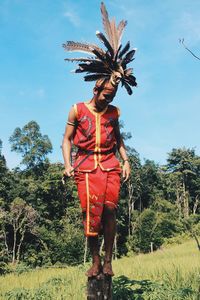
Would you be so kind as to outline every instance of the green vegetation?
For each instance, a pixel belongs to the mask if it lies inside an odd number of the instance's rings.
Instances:
[[[21,165],[13,170],[7,169],[6,160],[2,153],[2,144],[0,140],[0,272],[7,280],[11,277],[13,289],[3,287],[3,291],[10,291],[14,296],[8,294],[6,299],[31,299],[33,293],[38,296],[33,299],[46,299],[52,299],[46,294],[52,288],[51,294],[60,292],[67,293],[84,293],[84,267],[72,268],[82,264],[84,259],[88,260],[88,254],[85,250],[85,240],[83,234],[82,218],[76,189],[73,179],[68,179],[64,187],[61,180],[63,169],[63,163],[49,163],[48,155],[52,150],[51,142],[47,135],[42,135],[39,125],[35,121],[31,121],[22,128],[16,128],[10,138],[11,148],[22,156]],[[136,150],[128,147],[128,153],[132,170],[130,180],[126,183],[121,185],[121,192],[118,213],[118,227],[115,248],[115,257],[122,259],[114,263],[117,275],[115,279],[115,294],[120,293],[128,298],[128,289],[138,289],[138,295],[136,299],[140,299],[139,292],[144,296],[151,290],[152,297],[143,299],[195,299],[198,287],[199,271],[192,266],[197,265],[198,253],[200,249],[200,157],[196,155],[194,149],[178,148],[168,153],[166,165],[160,166],[153,161],[145,160],[143,164]],[[175,241],[179,244],[192,238],[190,255],[170,254],[170,249],[165,252],[159,251]],[[34,268],[63,266],[67,269],[52,269],[29,272],[30,284],[20,284],[18,280],[22,283],[26,271]],[[122,133],[125,140],[131,138],[130,133]],[[183,265],[177,264],[181,256]],[[121,258],[138,254],[133,258]],[[161,258],[154,261],[154,255]],[[119,290],[123,284],[125,291]],[[145,261],[151,258],[145,267]],[[166,298],[169,290],[172,294]],[[142,255],[150,252],[154,252],[149,255]],[[158,267],[156,261],[160,261]],[[168,253],[170,259],[167,261]],[[133,266],[131,270],[129,265]]]
[[[163,300],[168,299],[173,300],[197,300],[200,296],[200,255],[195,243],[192,239],[180,245],[174,245],[149,254],[143,254],[122,258],[113,262],[115,274],[113,282],[114,299],[126,300],[133,299],[148,300]],[[14,274],[9,274],[0,278],[1,296],[1,300],[12,299],[48,299],[65,300],[69,299],[78,300],[85,299],[86,285],[86,278],[84,274],[88,266],[80,266],[76,267],[56,268],[40,269],[23,273],[18,275]]]

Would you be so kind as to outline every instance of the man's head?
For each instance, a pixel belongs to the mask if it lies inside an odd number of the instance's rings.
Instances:
[[[108,104],[112,102],[115,96],[117,91],[118,85],[114,85],[108,80],[98,80],[95,85],[94,90],[93,88],[95,103],[98,110],[102,110],[106,108]]]

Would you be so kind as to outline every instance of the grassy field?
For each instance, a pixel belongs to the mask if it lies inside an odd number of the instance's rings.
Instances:
[[[115,272],[115,276],[113,279],[113,288],[114,294],[113,299],[124,300],[132,299],[137,300],[181,300],[183,299],[200,300],[200,254],[194,241],[188,241],[181,245],[172,246],[163,250],[160,250],[151,254],[139,255],[131,257],[125,257],[113,262],[113,268]],[[0,299],[33,300],[79,300],[86,299],[86,278],[84,274],[89,265],[85,266],[62,268],[64,269],[57,268],[39,269],[18,275],[11,274],[0,277]]]

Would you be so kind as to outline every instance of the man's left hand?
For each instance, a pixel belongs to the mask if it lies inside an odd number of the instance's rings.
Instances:
[[[129,178],[130,176],[130,165],[128,161],[125,161],[123,166],[122,171],[123,175],[122,173],[124,180],[125,183]]]

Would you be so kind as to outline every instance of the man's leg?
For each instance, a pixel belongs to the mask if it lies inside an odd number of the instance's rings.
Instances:
[[[96,276],[102,271],[101,258],[100,260],[99,249],[98,240],[98,236],[94,236],[96,237],[88,237],[90,252],[92,256],[92,267],[88,270],[86,274],[89,277]]]
[[[103,268],[103,273],[107,275],[113,276],[114,274],[112,270],[112,266],[111,261],[112,263],[112,257],[113,245],[116,232],[116,211],[115,207],[105,206],[104,208],[102,221],[103,223],[104,236],[105,250],[105,254]]]

